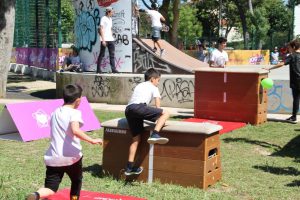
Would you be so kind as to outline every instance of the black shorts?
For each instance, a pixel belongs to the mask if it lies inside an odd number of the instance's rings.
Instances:
[[[71,195],[75,195],[79,196],[82,184],[82,157],[80,160],[73,164],[69,166],[54,167],[50,166],[46,166],[47,170],[46,169],[45,187],[50,189],[56,193],[58,189],[64,175],[65,172],[69,177],[71,181]]]
[[[131,130],[133,137],[137,136],[137,135],[142,133],[144,131],[144,127],[143,125],[144,121],[142,120],[148,120],[154,122],[162,115],[163,111],[161,108],[157,108],[148,106],[144,103],[140,103],[142,104],[132,104],[127,106],[125,112],[125,114],[129,127]]]

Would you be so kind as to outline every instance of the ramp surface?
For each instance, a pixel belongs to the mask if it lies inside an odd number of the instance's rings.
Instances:
[[[139,48],[137,48],[134,50],[134,73],[142,73],[147,70],[147,68],[153,67],[159,69],[162,73],[177,74],[192,74],[196,70],[203,67],[209,67],[207,63],[202,62],[190,56],[179,50],[166,41],[164,40],[160,40],[160,43],[163,49],[165,49],[165,53],[161,56],[159,50],[156,53],[152,52],[153,45],[153,41],[150,39],[142,39],[134,38],[133,41]],[[146,59],[151,60],[148,62],[143,59],[148,58]]]

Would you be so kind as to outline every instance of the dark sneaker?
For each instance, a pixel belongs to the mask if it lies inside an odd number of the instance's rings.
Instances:
[[[128,167],[124,173],[126,176],[134,175],[138,175],[142,173],[143,169],[143,167],[134,167],[130,169]]]
[[[297,119],[296,116],[292,116],[288,118],[285,120],[292,123],[297,123]]]
[[[26,198],[26,200],[39,200],[40,198],[39,199],[39,194],[36,192],[29,194]]]
[[[151,50],[155,53],[157,50],[157,48],[155,47]]]
[[[152,133],[150,137],[148,138],[147,142],[150,144],[164,144],[168,143],[169,139],[167,138],[162,137],[158,134],[156,133]]]
[[[160,50],[160,54],[161,58],[165,53],[165,50],[163,49]]]
[[[112,70],[112,73],[118,73],[120,72],[116,70]]]

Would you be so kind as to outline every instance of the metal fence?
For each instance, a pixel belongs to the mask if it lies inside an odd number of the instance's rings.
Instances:
[[[74,25],[75,11],[72,4],[72,0],[16,0],[16,8],[14,40],[14,47],[37,47],[58,48],[63,43],[74,43]]]
[[[24,64],[48,69],[49,70],[55,70],[58,65],[58,56],[59,48],[61,48],[63,43],[74,43],[74,25],[75,11],[72,4],[72,0],[16,0],[16,6],[14,42],[16,62],[20,64]]]

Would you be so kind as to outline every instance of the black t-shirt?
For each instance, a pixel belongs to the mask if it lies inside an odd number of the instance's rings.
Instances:
[[[300,53],[298,52],[294,52],[296,53],[291,54],[287,57],[285,61],[285,65],[289,64],[290,72],[290,86],[291,88],[300,90]]]

